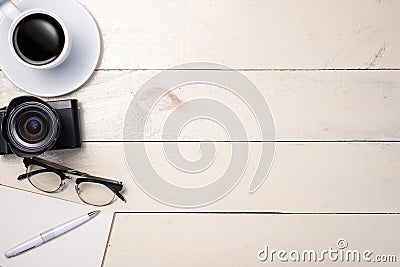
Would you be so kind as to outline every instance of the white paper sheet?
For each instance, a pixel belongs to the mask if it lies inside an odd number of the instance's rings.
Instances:
[[[4,256],[4,252],[25,240],[53,227],[98,208],[90,206],[77,204],[15,189],[9,188],[4,186],[0,186],[0,267],[9,267],[16,266],[20,267],[31,266],[46,266],[69,267],[74,266],[97,267],[101,266],[112,221],[113,213],[109,211],[104,210],[96,217],[84,224],[73,230],[23,254],[9,259]]]

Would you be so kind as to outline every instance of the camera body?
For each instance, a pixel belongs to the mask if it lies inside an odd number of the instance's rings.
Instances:
[[[0,123],[1,127],[0,142],[0,155],[11,154],[15,154],[21,157],[31,157],[36,156],[48,150],[69,149],[81,147],[81,142],[78,101],[74,99],[45,102],[35,97],[19,97],[12,100],[9,106],[0,109]],[[40,134],[40,138],[36,138],[34,134]]]

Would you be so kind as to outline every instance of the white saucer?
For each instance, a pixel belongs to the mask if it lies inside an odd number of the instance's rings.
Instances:
[[[15,3],[21,11],[29,9],[39,8],[49,10],[61,18],[68,28],[72,37],[72,48],[69,57],[59,66],[53,69],[45,70],[36,70],[24,66],[15,59],[10,50],[8,43],[8,32],[11,22],[7,19],[3,18],[0,22],[0,65],[2,70],[9,79],[18,87],[28,93],[33,95],[45,97],[53,97],[67,94],[77,89],[81,86],[89,79],[96,67],[100,56],[101,44],[99,31],[96,23],[88,11],[80,4],[74,0],[21,0]]]

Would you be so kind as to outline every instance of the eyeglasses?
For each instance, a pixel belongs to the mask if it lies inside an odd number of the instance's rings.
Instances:
[[[114,200],[116,196],[123,201],[127,201],[121,193],[123,186],[122,182],[94,176],[61,165],[37,158],[24,158],[23,162],[26,168],[26,173],[19,176],[17,179],[20,180],[28,178],[29,182],[37,189],[48,193],[54,193],[60,191],[64,188],[66,179],[75,181],[75,190],[81,200],[87,204],[98,206],[105,206],[111,204]]]

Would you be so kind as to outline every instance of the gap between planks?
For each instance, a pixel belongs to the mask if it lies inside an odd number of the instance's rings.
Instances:
[[[178,211],[174,212],[162,211],[137,211],[139,212],[131,211],[115,211],[115,215],[121,214],[128,215],[156,214],[177,215],[189,214],[192,215],[296,215],[294,216],[301,215],[359,215],[400,215],[400,212],[268,212],[246,211],[230,211],[224,212],[216,211],[212,212],[202,211]]]
[[[177,68],[172,69],[166,68],[146,68],[126,69],[120,68],[122,69],[113,69],[111,68],[107,69],[103,69],[102,68],[94,70],[96,71],[154,71],[162,71],[166,70],[181,71],[233,71],[256,72],[256,71],[263,72],[297,72],[295,71],[302,72],[335,71],[399,71],[400,68],[330,68],[322,69],[314,68],[316,69],[311,68],[307,69],[302,68],[288,69],[286,68],[278,69],[272,68],[274,69],[252,68],[240,68],[229,70],[231,69],[217,69],[219,68],[211,69],[181,69]]]
[[[218,140],[214,141],[210,140],[180,140],[176,141],[170,140],[139,140],[135,141],[133,140],[126,141],[120,140],[91,140],[87,141],[83,140],[82,143],[399,143],[400,140],[277,140],[273,141],[257,140]]]
[[[105,249],[103,255],[101,266],[104,266],[105,262],[105,260],[108,250],[112,234],[113,228],[114,230],[114,225],[116,217],[116,213],[114,212],[112,220],[110,227],[108,236]]]
[[[246,68],[239,68],[230,70],[228,69],[182,69],[176,68],[178,69],[160,68],[136,68],[128,69],[130,68],[112,69],[114,68],[105,69],[99,68],[101,69],[95,69],[94,72],[107,72],[130,71],[163,71],[167,70],[180,71],[232,71],[255,72],[308,72],[331,71],[356,71],[360,72],[365,71],[400,71],[400,68],[332,68],[320,69],[316,68],[302,69],[303,68],[289,69],[285,68],[279,69]],[[0,72],[2,72],[1,67]]]

